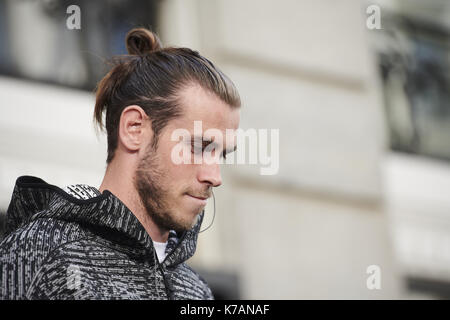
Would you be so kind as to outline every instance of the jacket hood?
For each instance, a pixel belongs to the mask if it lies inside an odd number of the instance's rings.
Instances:
[[[58,219],[87,226],[104,233],[117,233],[130,240],[133,246],[140,246],[149,251],[154,251],[153,242],[143,226],[122,201],[106,189],[101,195],[87,200],[82,200],[74,197],[58,187],[47,183],[40,178],[29,176],[22,176],[17,179],[10,204],[7,211],[5,235],[8,235],[28,222],[38,218],[45,218]],[[187,260],[195,253],[198,235],[204,215],[204,210],[198,217],[197,221],[193,228],[180,234],[177,246],[167,256],[162,264],[167,267],[174,266]]]

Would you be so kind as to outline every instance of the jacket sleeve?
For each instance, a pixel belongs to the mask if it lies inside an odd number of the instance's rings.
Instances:
[[[95,292],[94,288],[89,288],[92,290],[86,290],[85,284],[81,282],[82,276],[80,269],[59,257],[58,250],[49,255],[42,266],[36,273],[30,286],[26,293],[26,299],[35,300],[45,300],[49,299],[54,300],[94,299],[97,298],[90,293]]]

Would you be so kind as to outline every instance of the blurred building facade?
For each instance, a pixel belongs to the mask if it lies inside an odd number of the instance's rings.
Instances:
[[[386,91],[396,86],[383,78],[382,57],[390,40],[383,38],[385,12],[392,22],[401,15],[428,26],[430,19],[444,35],[449,33],[450,9],[445,2],[395,1],[303,1],[287,0],[275,3],[268,0],[162,0],[148,3],[128,12],[124,9],[133,5],[128,1],[108,1],[104,8],[81,1],[81,30],[67,30],[64,25],[65,11],[57,20],[54,14],[66,5],[64,1],[52,7],[52,1],[1,1],[0,40],[12,46],[0,53],[4,62],[0,82],[0,211],[6,211],[15,179],[21,175],[36,175],[55,185],[82,183],[99,186],[105,170],[106,148],[105,136],[94,131],[92,117],[94,103],[93,84],[102,72],[100,59],[80,53],[79,45],[98,56],[121,53],[125,31],[136,25],[146,25],[157,31],[165,45],[187,46],[196,49],[216,63],[237,85],[242,97],[241,128],[279,129],[279,173],[264,177],[255,165],[224,166],[222,172],[224,184],[215,191],[216,213],[213,226],[200,236],[197,252],[190,263],[202,272],[220,297],[252,299],[368,299],[431,298],[447,296],[450,286],[450,242],[450,163],[444,154],[439,160],[431,150],[444,150],[445,144],[439,138],[435,148],[402,150],[392,145],[392,116],[386,106],[406,104],[403,100],[387,99]],[[368,30],[366,9],[371,3],[381,7],[382,30]],[[381,288],[372,290],[367,288],[367,267],[377,265],[381,272]],[[212,221],[213,205],[209,202],[204,227]],[[441,116],[444,135],[449,132],[450,120]],[[106,27],[91,22],[102,15],[108,23]]]

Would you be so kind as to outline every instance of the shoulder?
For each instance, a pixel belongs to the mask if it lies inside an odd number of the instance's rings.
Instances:
[[[70,241],[76,240],[83,236],[83,232],[79,225],[75,223],[46,217],[41,218],[37,217],[19,228],[10,234],[6,236],[0,244],[0,253],[3,258],[4,253],[13,249],[17,253],[27,254],[33,252],[40,252],[45,253],[60,245]]]
[[[95,247],[98,249],[97,245],[88,239],[79,239],[64,243],[53,250],[49,253],[35,274],[26,292],[26,299],[96,299],[96,297],[91,295],[96,291],[92,289],[87,291],[85,281],[82,281],[86,273],[86,261],[87,253],[92,253],[88,250]]]

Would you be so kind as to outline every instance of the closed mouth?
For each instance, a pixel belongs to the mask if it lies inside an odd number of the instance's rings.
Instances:
[[[190,196],[197,199],[202,200],[206,200],[209,198],[207,197],[194,196],[189,194],[188,195]]]

